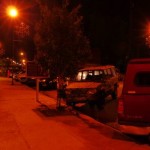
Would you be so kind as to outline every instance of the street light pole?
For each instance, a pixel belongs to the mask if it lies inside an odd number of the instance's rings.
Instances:
[[[15,59],[14,54],[14,21],[13,19],[12,26],[12,59],[14,63],[14,57]],[[13,81],[14,72],[13,63],[12,66],[12,85],[14,85],[14,79]]]
[[[18,11],[16,7],[14,6],[8,6],[7,9],[7,15],[13,19],[12,22],[12,57],[14,61],[14,17],[15,19],[18,15]],[[12,85],[14,85],[13,77],[14,73],[14,71],[12,68]]]

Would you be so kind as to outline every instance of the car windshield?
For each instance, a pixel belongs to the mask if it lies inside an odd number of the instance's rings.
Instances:
[[[76,77],[76,81],[99,81],[103,79],[104,75],[104,71],[102,70],[86,70],[84,71],[79,71]]]

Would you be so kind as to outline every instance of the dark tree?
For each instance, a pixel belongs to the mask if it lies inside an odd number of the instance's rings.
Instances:
[[[38,2],[40,16],[39,14],[39,19],[36,24],[35,30],[36,30],[35,38],[35,43],[37,51],[37,53],[36,58],[43,68],[45,70],[49,69],[50,75],[59,76],[63,76],[70,75],[74,74],[74,72],[85,64],[89,59],[91,57],[89,40],[84,35],[82,31],[82,17],[79,13],[80,5],[79,5],[71,10],[69,9],[69,5],[68,1],[63,2],[61,5],[50,5],[52,4],[45,1],[45,3],[44,4],[42,0],[37,0]]]

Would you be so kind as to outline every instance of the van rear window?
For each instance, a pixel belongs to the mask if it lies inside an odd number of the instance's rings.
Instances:
[[[137,86],[150,86],[150,72],[140,72],[136,74],[135,79],[134,81]]]

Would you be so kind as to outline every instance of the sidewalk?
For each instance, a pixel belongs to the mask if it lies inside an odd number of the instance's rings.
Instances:
[[[36,101],[36,91],[31,88],[17,82],[13,85],[11,85],[11,78],[4,78],[0,77],[0,150],[64,150],[150,150],[150,146],[142,144],[140,145],[130,140],[119,132],[105,125],[100,123],[89,117],[82,114],[76,115],[70,111],[64,110],[59,111],[55,109],[56,107],[56,101],[52,98],[50,98],[40,93],[39,96],[39,100],[47,106],[42,105]]]

